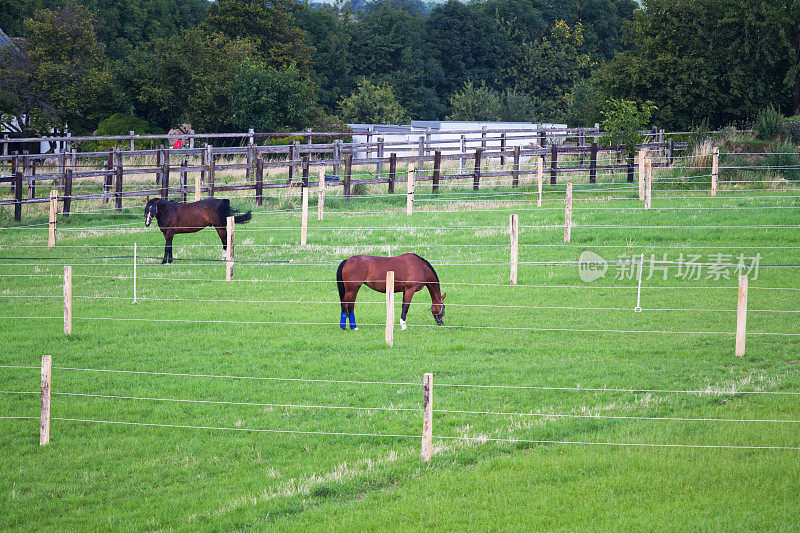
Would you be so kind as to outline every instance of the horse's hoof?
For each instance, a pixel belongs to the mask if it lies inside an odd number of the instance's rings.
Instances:
[[[352,331],[359,331],[359,328],[357,327],[353,328],[352,327]]]
[[[406,330],[407,328],[406,322],[405,321],[401,321],[401,330]]]

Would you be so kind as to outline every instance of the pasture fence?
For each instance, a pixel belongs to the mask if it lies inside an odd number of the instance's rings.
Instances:
[[[800,450],[800,446],[768,444],[719,444],[591,441],[584,440],[528,439],[513,437],[471,436],[465,433],[458,436],[433,434],[434,415],[518,418],[538,418],[546,422],[569,419],[669,422],[788,425],[799,424],[800,420],[788,418],[771,418],[652,416],[621,414],[605,414],[598,410],[591,412],[554,412],[550,410],[511,411],[500,409],[433,409],[433,373],[425,373],[422,377],[422,407],[337,405],[318,403],[296,403],[260,402],[92,393],[52,390],[52,370],[67,372],[85,372],[124,375],[139,375],[207,379],[256,380],[262,381],[369,386],[419,386],[420,382],[402,381],[356,380],[261,376],[222,375],[52,366],[52,356],[46,353],[42,358],[41,367],[1,364],[0,368],[20,370],[41,370],[41,391],[1,390],[0,394],[8,396],[41,395],[40,415],[1,415],[0,420],[40,420],[40,447],[50,443],[51,420],[73,422],[158,428],[224,430],[264,433],[354,437],[420,439],[420,459],[428,463],[434,455],[433,441],[457,440],[483,443],[492,442],[542,444],[619,446],[635,447],[770,450]],[[248,407],[260,407],[302,410],[357,411],[365,413],[421,413],[421,434],[347,431],[329,431],[265,428],[230,427],[187,424],[170,424],[139,421],[93,419],[72,417],[51,417],[52,396],[122,401]],[[699,398],[712,398],[754,395],[770,395],[788,398],[800,396],[800,391],[767,390],[757,387],[749,391],[739,386],[709,386],[698,389],[683,389],[592,387],[455,383],[441,383],[437,386],[444,389],[489,390],[532,390],[565,393],[601,393],[690,395]]]
[[[414,183],[397,175],[397,162],[413,167],[415,181],[432,181],[432,192],[438,193],[441,180],[471,180],[473,190],[478,192],[482,179],[508,178],[512,187],[518,187],[522,177],[536,175],[538,181],[542,181],[544,160],[550,158],[550,184],[556,184],[556,175],[572,173],[589,173],[589,182],[595,184],[598,172],[625,169],[629,182],[633,179],[632,161],[621,164],[620,147],[600,147],[596,144],[573,146],[540,144],[538,132],[519,133],[514,139],[525,146],[507,147],[503,141],[497,149],[486,148],[487,139],[483,131],[480,145],[474,149],[474,170],[464,173],[464,161],[469,157],[467,143],[461,143],[459,148],[448,147],[449,141],[421,139],[417,151],[400,144],[386,156],[385,149],[394,147],[383,142],[318,144],[269,146],[215,147],[170,149],[163,146],[156,150],[120,150],[115,148],[106,152],[75,152],[55,154],[16,154],[0,156],[0,169],[8,167],[10,174],[0,174],[0,184],[9,183],[12,199],[0,199],[0,205],[14,205],[14,219],[20,222],[23,205],[49,201],[36,196],[36,183],[51,183],[57,188],[63,216],[70,216],[73,201],[98,200],[105,204],[114,199],[114,209],[121,212],[124,199],[157,196],[166,199],[171,195],[185,202],[191,193],[197,201],[205,194],[211,198],[221,192],[252,191],[257,205],[263,205],[264,190],[314,186],[322,188],[339,185],[345,198],[350,198],[354,186],[385,183],[392,194],[396,183],[406,181],[412,189]],[[676,143],[660,141],[645,145],[662,154],[661,165],[673,165]],[[265,181],[265,170],[288,169],[288,180],[276,179]],[[570,154],[581,157],[579,164],[560,165],[559,154]],[[321,178],[316,182],[308,183],[309,166],[321,167]],[[354,168],[374,168],[374,178],[358,178]],[[216,175],[233,173],[243,176],[241,181],[225,180],[217,184]],[[444,172],[443,162],[459,163],[458,172]],[[560,133],[548,132],[549,136],[575,137],[575,129]],[[536,170],[526,168],[521,162],[532,159],[536,160]],[[179,186],[170,185],[170,178],[178,169]],[[490,163],[498,165],[499,171],[482,170]],[[606,164],[598,166],[598,156],[608,155]],[[83,193],[73,194],[73,189],[91,189]],[[333,175],[325,175],[326,167],[333,167]],[[148,176],[156,176],[153,185],[148,185]],[[297,172],[302,172],[302,180],[294,179]],[[190,185],[189,174],[194,174],[194,184]],[[181,159],[177,166],[171,165],[175,158]],[[590,161],[588,166],[583,162],[588,153]],[[388,177],[383,171],[385,164],[389,167]],[[27,198],[23,193],[25,183],[28,188]],[[91,180],[102,178],[100,185]]]

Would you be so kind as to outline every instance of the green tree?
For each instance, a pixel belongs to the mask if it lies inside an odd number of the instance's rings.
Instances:
[[[354,93],[340,102],[339,109],[339,115],[341,119],[348,123],[385,124],[402,124],[408,122],[408,115],[398,101],[391,86],[384,84],[375,84],[363,78]]]
[[[53,10],[37,10],[35,17],[24,22],[27,38],[16,40],[16,46],[2,49],[3,59],[0,69],[0,105],[3,112],[17,117],[25,131],[43,133],[52,128],[61,131],[66,124],[73,133],[91,132],[99,121],[119,108],[103,44],[98,41],[94,29],[94,20],[86,10],[78,6],[70,6]]]
[[[249,40],[233,39],[219,33],[209,34],[198,28],[191,28],[169,39],[158,39],[153,42],[140,45],[119,69],[118,75],[137,115],[166,129],[183,122],[191,123],[196,131],[226,131],[232,128],[233,108],[230,99],[235,76],[239,66],[258,56],[255,43]]]
[[[357,79],[366,78],[382,84],[390,85],[403,108],[413,117],[423,119],[433,119],[445,108],[437,97],[434,90],[428,81],[431,72],[436,66],[430,64],[430,56],[426,51],[424,37],[425,21],[421,18],[383,4],[378,11],[365,14],[352,27],[353,74]]]
[[[762,108],[772,104],[781,111],[790,113],[795,92],[800,105],[800,80],[797,76],[800,63],[800,47],[795,46],[800,26],[800,0],[729,1],[725,0],[644,0],[643,6],[625,32],[625,40],[629,47],[598,72],[594,79],[595,85],[609,97],[654,101],[659,107],[653,118],[661,125],[671,128],[687,128],[707,118],[714,127],[736,122],[748,122]]]
[[[637,146],[643,142],[644,137],[640,132],[648,125],[653,111],[656,109],[652,102],[648,101],[640,105],[633,101],[621,99],[611,99],[606,102],[602,112],[603,116],[601,127],[605,134],[600,140],[607,146],[623,146],[628,153],[629,157],[633,157]]]
[[[500,94],[483,83],[477,87],[471,82],[466,82],[461,90],[451,95],[450,100],[451,112],[446,119],[461,121],[499,121],[502,110],[502,103]]]
[[[519,31],[512,27],[506,27],[511,40],[518,42],[512,53],[513,59],[502,72],[505,85],[513,83],[523,91],[534,94],[539,98],[552,101],[562,100],[575,83],[588,76],[591,65],[590,57],[583,49],[584,37],[582,24],[578,23],[572,27],[562,20],[555,23],[549,30],[548,34],[532,41],[522,39]]]
[[[504,64],[508,48],[503,36],[498,30],[493,17],[483,11],[481,5],[473,3],[466,4],[456,0],[448,0],[448,2],[435,8],[426,22],[426,43],[432,58],[438,68],[438,72],[431,72],[430,81],[440,99],[444,100],[463,87],[466,82],[485,83],[493,87],[497,81],[497,73]]]
[[[232,39],[249,39],[256,43],[258,50],[268,65],[278,68],[295,64],[304,74],[309,66],[311,49],[305,43],[303,30],[298,27],[293,15],[305,6],[296,0],[220,0],[211,6],[207,17],[203,24],[205,30],[211,32],[220,32]]]
[[[318,114],[315,91],[308,79],[302,76],[298,69],[293,66],[276,69],[248,60],[239,68],[234,77],[229,94],[233,110],[232,122],[233,128],[243,131],[250,128],[260,131],[272,132],[286,130],[298,130],[309,126]]]
[[[296,14],[298,23],[305,32],[307,45],[315,50],[311,57],[310,78],[317,85],[320,105],[329,113],[333,113],[341,99],[352,93],[358,83],[353,73],[354,69],[351,34],[353,21],[351,12],[345,8],[340,11],[330,5],[321,8],[302,10]]]

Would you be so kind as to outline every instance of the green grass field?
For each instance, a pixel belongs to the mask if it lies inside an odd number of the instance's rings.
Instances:
[[[449,184],[434,198],[422,184],[414,216],[405,216],[405,196],[327,200],[324,221],[317,221],[313,193],[307,248],[299,248],[299,212],[257,210],[251,223],[237,227],[235,280],[227,283],[217,234],[212,230],[175,237],[175,263],[160,266],[164,238],[156,227],[144,228],[140,206],[125,216],[99,213],[60,219],[57,247],[47,249],[47,228],[13,226],[8,207],[0,211],[0,299],[4,324],[0,344],[0,416],[30,418],[0,419],[0,529],[13,530],[273,529],[278,530],[534,530],[797,530],[800,526],[800,268],[800,195],[797,188],[722,188],[717,196],[667,183],[654,189],[653,209],[645,211],[636,190],[621,184],[575,185],[572,242],[563,244],[564,188],[547,186],[543,208],[536,208],[534,187],[488,189],[477,193]],[[416,294],[405,332],[395,328],[393,348],[384,345],[385,295],[362,289],[355,309],[361,331],[340,331],[335,273],[338,262],[357,253],[394,254],[416,252],[434,264],[447,294],[445,327],[435,327],[427,291]],[[39,364],[44,353],[54,356],[51,444],[38,446]],[[420,462],[422,374],[434,373],[434,456],[430,463]],[[740,260],[750,272],[747,355],[734,357],[738,280],[735,266]],[[508,214],[520,215],[519,285],[509,286]],[[605,276],[589,284],[580,279],[576,261],[586,249],[610,261]],[[73,265],[73,335],[64,336],[61,299],[63,264]],[[673,263],[664,271],[644,266],[639,313],[635,262],[641,254],[676,263],[697,254],[695,271]],[[137,302],[133,303],[133,243],[138,245]],[[23,226],[46,222],[46,215],[25,217]]]

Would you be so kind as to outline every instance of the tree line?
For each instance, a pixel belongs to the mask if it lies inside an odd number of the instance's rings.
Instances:
[[[787,115],[800,114],[800,0],[595,0],[479,0],[426,4],[416,0],[363,0],[324,5],[285,0],[105,0],[0,0],[0,28],[12,37],[12,44],[0,45],[0,113],[26,136],[67,129],[74,133],[156,133],[188,121],[196,131],[294,131],[309,127],[322,131],[340,130],[344,123],[402,123],[412,119],[492,120],[565,122],[575,127],[602,121],[605,102],[623,99],[649,105],[653,123],[672,129],[747,123],[768,105]]]

